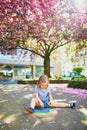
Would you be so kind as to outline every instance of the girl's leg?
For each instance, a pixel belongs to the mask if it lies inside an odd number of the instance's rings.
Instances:
[[[60,103],[53,101],[54,102],[50,102],[47,104],[51,107],[56,108],[70,108],[71,107],[69,103]]]
[[[31,101],[30,106],[34,109],[36,105],[37,107],[39,104],[38,100],[36,98],[32,98]]]
[[[33,114],[35,110],[34,111],[36,105],[37,107],[38,104],[38,100],[36,98],[32,98],[31,101],[30,106],[25,109],[29,112],[27,113]]]

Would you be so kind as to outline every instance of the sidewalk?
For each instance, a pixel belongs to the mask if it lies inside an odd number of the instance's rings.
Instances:
[[[53,116],[41,117],[25,115],[24,112],[24,107],[30,103],[30,99],[32,98],[33,94],[33,89],[35,85],[29,85],[9,84],[10,85],[3,84],[5,85],[0,85],[0,130],[87,130],[87,90],[82,90],[78,89],[67,88],[65,84],[64,88],[63,85],[51,84],[52,90],[53,98],[59,102],[64,102],[77,101],[77,106],[75,109],[67,108],[58,108],[58,114],[57,114]]]

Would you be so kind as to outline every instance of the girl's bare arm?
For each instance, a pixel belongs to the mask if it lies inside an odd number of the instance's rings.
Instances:
[[[53,100],[53,98],[51,94],[49,94],[49,99],[51,103]]]

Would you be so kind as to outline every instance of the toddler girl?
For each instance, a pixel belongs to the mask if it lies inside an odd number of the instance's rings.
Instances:
[[[32,98],[30,105],[31,106],[27,108],[28,110],[28,112],[33,113],[35,109],[35,107],[39,107],[38,106],[42,108],[48,107],[53,108],[73,108],[77,105],[76,104],[75,102],[71,103],[59,103],[54,101],[51,94],[51,90],[49,86],[49,80],[47,75],[41,75],[37,83],[37,86],[35,88],[35,96],[36,97]]]

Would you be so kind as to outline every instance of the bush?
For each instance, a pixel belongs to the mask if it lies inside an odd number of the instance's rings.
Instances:
[[[87,81],[78,81],[72,80],[68,83],[68,87],[76,88],[87,89]]]
[[[59,80],[64,79],[60,76],[55,75],[54,79]]]
[[[0,72],[0,78],[2,76],[3,78],[3,73]]]
[[[83,70],[83,68],[81,67],[75,67],[74,69],[73,67],[73,72],[77,72],[79,75]]]
[[[39,79],[34,79],[36,80],[18,80],[18,84],[36,84],[38,80]],[[63,84],[64,83],[68,83],[70,81],[66,80],[58,80],[52,79],[54,80],[50,79],[50,83],[52,84],[53,82],[53,84],[58,83]]]

